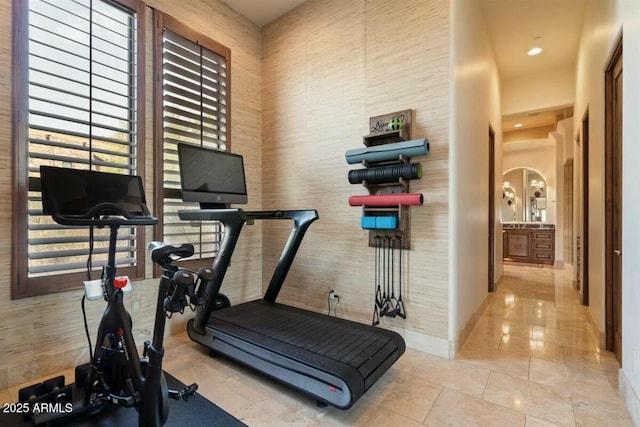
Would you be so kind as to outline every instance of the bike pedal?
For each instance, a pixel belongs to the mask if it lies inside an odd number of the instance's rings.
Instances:
[[[197,383],[193,383],[179,391],[175,390],[168,390],[168,397],[175,400],[179,400],[181,399],[187,401],[194,397],[198,387]]]
[[[195,395],[197,391],[198,387],[197,383],[194,383],[184,388],[183,390],[184,392],[182,399],[186,401],[192,399]]]
[[[125,407],[131,407],[135,405],[136,404],[136,400],[134,396],[120,396],[112,394],[109,394],[108,398],[111,403],[117,405],[121,405]]]

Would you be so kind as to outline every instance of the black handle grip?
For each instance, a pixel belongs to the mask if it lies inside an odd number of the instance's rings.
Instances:
[[[53,219],[58,223],[63,225],[80,226],[110,226],[133,225],[153,225],[157,223],[158,219],[152,216],[135,215],[126,211],[117,204],[109,202],[104,202],[93,207],[83,214],[75,215],[62,215],[54,208],[52,215]],[[112,216],[106,215],[107,212],[111,214],[115,212],[117,216]]]
[[[163,304],[165,311],[170,313],[183,312],[188,303],[186,299],[185,293],[188,286],[193,285],[193,276],[188,272],[184,270],[179,270],[174,273],[172,280],[172,285],[169,291],[171,293],[164,300]]]
[[[197,273],[198,280],[197,281],[197,285],[190,289],[192,293],[189,294],[191,304],[195,306],[201,306],[205,305],[208,299],[206,292],[209,282],[213,280],[216,276],[215,272],[212,268],[208,267],[200,267]]]

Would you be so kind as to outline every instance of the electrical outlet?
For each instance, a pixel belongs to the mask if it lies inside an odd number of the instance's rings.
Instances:
[[[328,315],[331,315],[332,309],[334,313],[334,316],[337,316],[337,307],[340,301],[339,297],[334,290],[330,290],[328,294],[327,305],[328,303]]]

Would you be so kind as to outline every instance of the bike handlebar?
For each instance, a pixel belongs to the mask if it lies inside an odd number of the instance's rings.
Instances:
[[[152,225],[157,224],[159,218],[149,215],[137,215],[127,211],[117,204],[109,202],[104,202],[93,207],[83,214],[73,215],[65,215],[61,214],[55,210],[52,214],[53,219],[58,223],[63,225],[78,226],[112,226],[135,225]],[[110,216],[106,213],[112,214],[114,211],[116,216]]]

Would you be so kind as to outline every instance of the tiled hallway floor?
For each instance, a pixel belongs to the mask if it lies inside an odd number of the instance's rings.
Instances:
[[[193,356],[192,363],[183,363],[173,360],[167,367],[169,371],[186,382],[198,380],[203,394],[249,425],[316,425],[473,426],[598,426],[631,426],[632,422],[617,389],[618,362],[612,354],[598,350],[596,334],[588,322],[587,309],[579,304],[579,293],[573,289],[567,270],[505,265],[505,274],[495,293],[489,295],[487,307],[455,360],[447,360],[409,349],[386,375],[349,411],[316,407],[315,402],[224,360],[211,361],[203,349]],[[186,336],[176,336],[175,340],[190,345]]]
[[[190,341],[185,333],[170,337],[166,343],[165,369],[185,383],[198,382],[200,393],[250,426],[337,426],[341,425],[432,426],[633,426],[632,422],[617,389],[618,362],[612,355],[598,349],[596,335],[589,325],[586,308],[580,305],[578,292],[572,289],[568,272],[558,269],[508,266],[496,293],[489,295],[487,307],[455,360],[447,360],[410,349],[349,411],[332,408],[317,408],[315,401],[222,358],[211,360],[206,349]],[[16,400],[19,386],[0,393],[0,401]]]

